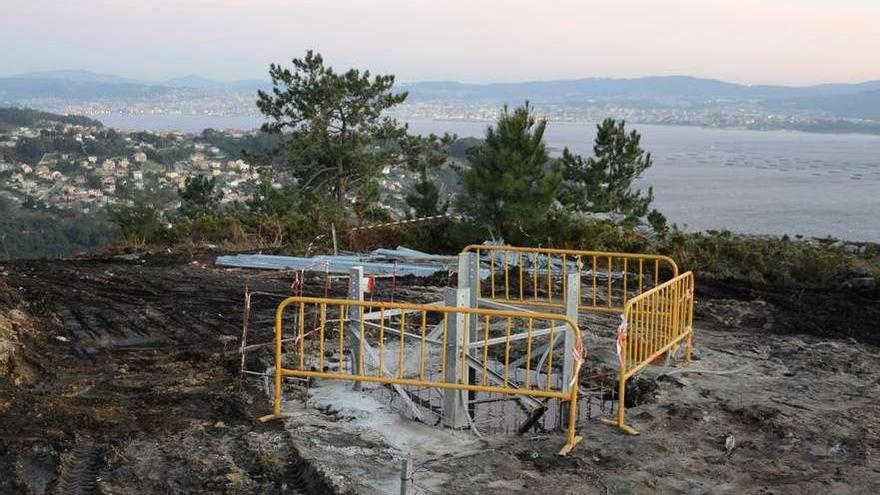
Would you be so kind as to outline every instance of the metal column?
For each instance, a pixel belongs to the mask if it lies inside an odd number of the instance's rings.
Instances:
[[[469,383],[468,374],[463,372],[462,351],[467,344],[468,340],[466,332],[468,319],[467,315],[460,313],[450,313],[449,317],[446,344],[446,358],[444,366],[445,374],[443,380],[448,383]],[[467,428],[469,424],[467,413],[467,392],[462,390],[448,389],[443,389],[443,425],[452,428]],[[467,307],[470,299],[470,291],[466,289],[447,288],[444,305],[452,307]]]
[[[563,382],[561,387],[563,391],[567,392],[571,390],[572,379],[574,371],[574,351],[576,347],[575,339],[577,338],[573,331],[567,331],[565,334],[562,378]],[[576,323],[578,322],[578,308],[580,300],[580,272],[572,274],[569,274],[567,280],[563,281],[566,283],[566,316]]]
[[[349,343],[349,347],[352,358],[352,374],[361,374],[362,366],[365,364],[360,362],[361,348],[361,339],[363,338],[359,325],[363,316],[363,307],[350,307],[348,318],[348,329],[347,334]],[[363,266],[351,267],[350,276],[348,300],[364,301]],[[354,389],[361,390],[361,382],[355,382]]]
[[[469,289],[469,294],[467,307],[474,308],[479,308],[480,290],[480,259],[478,253],[460,253],[459,258],[459,270],[458,283],[459,289]],[[466,326],[468,330],[466,344],[478,340],[478,317],[475,313],[468,317]],[[473,401],[476,401],[476,392],[467,391],[467,399],[468,413],[472,418],[475,413]],[[472,366],[467,369],[468,383],[476,383],[476,371]],[[478,354],[477,349],[469,349],[468,354],[470,362],[477,358]]]

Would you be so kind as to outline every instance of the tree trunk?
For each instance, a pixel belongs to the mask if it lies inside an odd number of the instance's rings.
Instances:
[[[345,207],[345,182],[343,161],[341,157],[337,157],[337,183],[336,188],[337,202],[340,207]]]

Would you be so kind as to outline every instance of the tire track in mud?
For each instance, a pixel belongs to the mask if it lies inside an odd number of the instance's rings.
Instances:
[[[305,495],[334,493],[327,480],[295,452],[287,432],[281,433],[277,460],[267,463],[241,440],[277,427],[258,424],[253,419],[265,411],[261,400],[247,399],[249,392],[237,393],[237,346],[228,343],[240,336],[244,285],[268,292],[283,292],[290,284],[284,275],[254,277],[254,273],[206,268],[214,257],[202,256],[201,266],[194,266],[186,256],[172,255],[143,263],[118,260],[26,261],[4,264],[9,285],[18,288],[33,310],[61,324],[45,328],[45,338],[36,350],[47,365],[45,376],[40,385],[17,396],[6,413],[0,412],[0,424],[9,434],[0,435],[0,451],[11,455],[0,457],[0,473],[11,472],[16,460],[43,451],[55,459],[58,470],[49,474],[55,494],[99,494],[98,479],[111,480],[117,487],[139,486],[146,481],[130,465],[140,452],[114,459],[104,438],[113,438],[114,452],[132,445],[165,445],[167,456],[155,461],[169,469],[174,467],[176,451],[172,438],[197,439],[191,435],[205,424],[223,423],[229,426],[223,438],[242,446],[233,463],[253,485],[254,493],[279,493],[283,487]],[[225,493],[212,472],[204,473],[202,463],[187,460],[193,479],[209,478],[186,489],[187,493]],[[274,302],[254,309],[258,319],[272,318]],[[15,485],[21,492],[34,491],[31,482],[18,476]],[[168,486],[154,485],[158,491],[168,491]]]
[[[101,495],[98,485],[98,476],[103,465],[104,449],[98,444],[92,441],[86,440],[76,445],[72,451],[65,456],[60,469],[55,495]]]

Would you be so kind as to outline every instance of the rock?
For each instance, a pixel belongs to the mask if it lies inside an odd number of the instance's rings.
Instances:
[[[857,277],[847,280],[844,284],[844,286],[850,288],[869,289],[877,287],[877,279],[874,277]]]
[[[730,434],[725,438],[725,449],[727,452],[731,452],[735,447],[736,445],[736,441],[734,435]]]
[[[142,257],[144,253],[134,252],[135,253],[123,254],[114,256],[115,259],[119,259],[123,260],[132,261],[138,260]]]

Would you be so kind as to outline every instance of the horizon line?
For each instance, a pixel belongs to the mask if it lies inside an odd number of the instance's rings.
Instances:
[[[568,82],[590,80],[626,81],[643,79],[684,78],[707,81],[712,81],[749,87],[772,86],[790,88],[806,88],[827,85],[857,85],[875,82],[880,82],[880,75],[874,78],[848,82],[842,81],[829,81],[807,84],[749,83],[723,79],[715,77],[700,76],[678,73],[676,74],[653,74],[638,76],[588,76],[568,78],[544,79],[531,79],[479,82],[451,79],[434,79],[394,81],[398,84],[453,83],[466,85],[481,86],[558,82]],[[15,78],[40,78],[39,74],[44,74],[68,72],[77,72],[86,73],[91,75],[104,76],[131,80],[118,82],[106,82],[103,84],[160,84],[178,79],[197,78],[216,83],[262,82],[269,83],[269,78],[249,77],[230,79],[216,79],[192,73],[161,79],[144,79],[122,75],[110,72],[104,72],[85,69],[65,68],[22,72],[4,75],[0,75],[0,78],[10,79]],[[64,80],[63,78],[46,77],[46,79],[55,79]],[[369,71],[374,74],[379,72]]]

